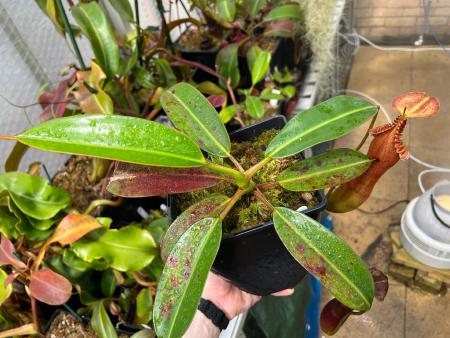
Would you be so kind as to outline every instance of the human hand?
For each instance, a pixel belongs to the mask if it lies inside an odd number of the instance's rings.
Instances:
[[[262,298],[260,296],[254,295],[241,290],[233,285],[222,277],[210,272],[205,285],[202,296],[205,299],[209,300],[224,312],[228,319],[231,319],[249,309]],[[294,294],[294,289],[286,289],[273,294],[275,296],[288,296]]]

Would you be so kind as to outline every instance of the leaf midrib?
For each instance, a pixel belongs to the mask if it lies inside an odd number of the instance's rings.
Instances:
[[[369,159],[365,159],[367,160],[363,160],[356,162],[351,163],[344,166],[338,167],[336,167],[332,169],[323,169],[309,174],[305,174],[291,178],[278,180],[278,182],[283,183],[292,182],[292,181],[308,179],[317,176],[319,176],[325,173],[332,173],[344,170],[348,168],[354,167],[367,162],[369,163],[373,161]],[[293,170],[289,172],[291,172],[295,174],[295,170]]]
[[[167,91],[167,93],[177,100],[187,111],[189,114],[196,122],[201,128],[210,138],[221,150],[225,155],[230,156],[230,153],[225,148],[210,132],[202,122],[193,112],[186,104],[173,93],[171,91]]]
[[[130,147],[125,150],[122,148],[115,146],[109,146],[93,145],[89,143],[74,143],[69,141],[59,140],[45,140],[38,137],[26,136],[19,136],[19,140],[21,138],[27,140],[41,141],[45,143],[54,144],[60,144],[81,145],[81,146],[93,149],[97,148],[104,149],[110,149],[122,151],[133,151],[147,154],[152,155],[164,155],[170,158],[181,159],[201,164],[204,164],[204,157],[200,160],[194,159],[171,153],[162,152],[157,150],[150,150],[142,151],[142,149]],[[107,157],[105,156],[95,155],[96,157],[113,160],[117,160],[115,158]],[[74,154],[74,152],[69,152],[58,150],[57,152],[61,153]],[[37,149],[48,150],[43,147],[32,145]],[[166,165],[151,164],[157,166],[168,166]],[[130,161],[120,160],[124,162],[135,163]],[[146,164],[146,162],[137,162],[140,163]],[[82,154],[81,152],[76,154]]]
[[[362,108],[351,110],[350,112],[343,114],[337,116],[331,119],[329,119],[319,124],[312,128],[310,128],[299,134],[288,142],[286,143],[282,146],[276,149],[269,154],[265,155],[268,157],[272,157],[275,154],[279,152],[298,140],[311,133],[331,123],[339,120],[348,116],[359,112],[367,109],[374,108],[374,106],[369,105],[371,106],[360,107]]]
[[[310,248],[317,254],[345,281],[357,292],[360,296],[364,302],[369,308],[371,304],[365,296],[360,290],[346,275],[341,273],[341,270],[338,269],[334,263],[329,260],[327,256],[319,254],[321,251],[309,241],[307,241],[300,231],[296,231],[296,227],[293,227],[289,221],[275,208],[275,211],[285,223],[289,225],[290,229],[296,233],[304,242],[304,243],[308,243]]]

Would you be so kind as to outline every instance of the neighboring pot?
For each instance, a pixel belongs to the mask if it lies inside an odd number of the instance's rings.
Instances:
[[[249,293],[263,296],[289,288],[295,287],[308,273],[290,254],[276,233],[272,220],[271,221],[222,239],[218,254],[214,262],[212,270],[216,273],[231,281],[234,285]],[[269,119],[231,133],[230,137],[232,141],[243,142],[252,140],[268,129],[282,129],[286,122],[285,116],[275,116]],[[316,191],[315,195],[319,202],[316,207],[306,210],[305,214],[313,218],[317,218],[322,210],[326,208],[326,199],[323,191]],[[170,195],[168,200],[169,210],[169,218],[173,220],[180,212],[172,202]]]

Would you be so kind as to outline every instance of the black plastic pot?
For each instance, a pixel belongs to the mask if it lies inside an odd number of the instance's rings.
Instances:
[[[295,287],[308,273],[290,254],[277,235],[272,220],[254,228],[230,236],[223,239],[212,269],[216,273],[231,281],[234,285],[247,292],[263,296],[282,290]],[[231,140],[237,142],[249,141],[257,137],[263,132],[269,129],[281,129],[287,123],[284,116],[276,116],[269,119],[234,132],[230,134]],[[316,197],[319,202],[316,207],[306,210],[305,214],[313,218],[317,218],[322,210],[326,208],[326,199],[323,191],[316,191]],[[169,218],[174,219],[180,212],[171,202],[170,196],[168,203],[170,207]]]

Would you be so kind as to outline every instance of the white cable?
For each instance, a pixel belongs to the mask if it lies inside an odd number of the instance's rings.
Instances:
[[[423,166],[430,168],[423,171],[419,173],[418,178],[418,183],[422,193],[425,192],[424,187],[422,181],[422,175],[432,172],[441,172],[450,173],[450,169],[442,167],[436,166],[421,160],[414,156],[410,152],[410,159]],[[372,97],[367,94],[360,91],[355,90],[351,89],[343,89],[338,91],[338,93],[346,92],[355,94],[363,97],[374,103],[374,104],[378,106],[385,116],[389,123],[393,122],[392,121],[391,117],[381,103]]]
[[[365,42],[371,46],[377,49],[382,51],[399,52],[420,52],[439,51],[443,51],[443,47],[423,47],[419,48],[397,47],[383,47],[376,44],[371,41],[367,38],[357,33],[349,34],[351,35],[355,35],[361,40]]]

